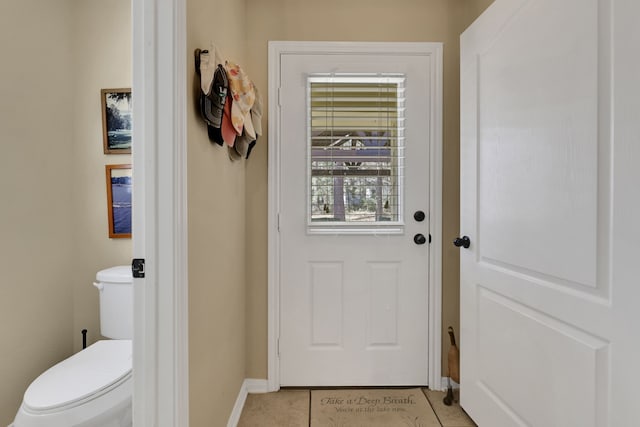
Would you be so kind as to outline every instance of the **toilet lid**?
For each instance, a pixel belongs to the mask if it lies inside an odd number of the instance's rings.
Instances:
[[[36,411],[49,410],[72,404],[90,397],[96,397],[108,390],[114,384],[124,379],[130,374],[132,366],[132,348],[130,340],[104,340],[99,341],[52,367],[39,376],[28,388],[25,393],[23,403],[30,409]]]
[[[96,280],[99,282],[122,283],[132,283],[133,278],[132,275],[132,268],[129,264],[124,266],[119,266],[113,267],[98,271],[96,274]]]

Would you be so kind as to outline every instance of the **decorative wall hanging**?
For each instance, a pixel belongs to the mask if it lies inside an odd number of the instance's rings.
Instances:
[[[131,92],[131,88],[122,88],[118,89],[101,89],[102,118],[104,154],[124,154],[131,153],[132,137],[132,113]]]
[[[109,235],[110,238],[131,238],[132,228],[132,173],[130,164],[121,164],[117,165],[106,165],[107,209],[108,213]]]
[[[221,146],[227,144],[229,156],[233,160],[238,160],[242,158],[248,158],[258,138],[262,133],[261,121],[262,117],[262,100],[255,86],[240,66],[230,61],[224,61],[216,47],[212,45],[210,50],[196,49],[194,53],[195,59],[195,69],[200,79],[199,107],[201,116],[207,125],[209,140]]]

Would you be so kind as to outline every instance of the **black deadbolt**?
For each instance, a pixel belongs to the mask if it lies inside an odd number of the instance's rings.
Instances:
[[[414,219],[418,222],[422,222],[425,218],[426,217],[424,212],[420,210],[419,210],[414,213]]]
[[[414,243],[418,244],[416,245],[421,245],[426,243],[426,239],[424,235],[419,233],[414,236]]]

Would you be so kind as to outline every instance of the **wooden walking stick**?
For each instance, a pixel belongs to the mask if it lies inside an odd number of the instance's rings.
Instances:
[[[448,332],[450,339],[450,348],[448,354],[448,368],[449,374],[447,395],[443,398],[443,403],[448,406],[452,404],[454,399],[452,386],[451,385],[451,380],[455,381],[456,383],[460,383],[459,368],[459,350],[456,344],[454,332],[453,328],[450,325],[448,328]]]

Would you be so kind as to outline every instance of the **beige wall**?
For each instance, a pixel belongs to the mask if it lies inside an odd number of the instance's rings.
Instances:
[[[72,349],[71,329],[73,319],[72,288],[67,276],[71,266],[72,198],[71,183],[73,179],[71,153],[73,148],[71,115],[67,108],[72,103],[71,54],[69,47],[71,32],[68,26],[70,11],[70,1],[7,0],[0,2],[0,76],[0,123],[2,146],[0,158],[0,313],[0,337],[2,344],[0,355],[0,426],[12,421],[26,387],[45,368],[69,355]]]
[[[459,35],[490,1],[486,0],[398,0],[391,2],[384,0],[326,0],[322,1],[308,0],[247,0],[247,17],[246,21],[248,66],[253,72],[255,82],[265,95],[267,91],[267,41],[272,40],[379,41],[424,41],[444,43],[444,132],[443,249],[443,374],[447,374],[446,353],[449,345],[445,327],[452,325],[458,332],[459,320],[459,252],[450,243],[459,232]],[[266,138],[262,138],[247,165],[247,257],[252,260],[247,273],[247,376],[251,378],[266,378],[267,370],[267,161]]]
[[[231,162],[225,149],[208,141],[206,126],[200,118],[195,100],[198,84],[195,78],[193,53],[196,48],[206,49],[213,40],[226,58],[237,61],[249,75],[253,75],[252,69],[244,66],[246,57],[245,52],[244,2],[236,0],[187,0],[187,68],[189,99],[187,106],[188,122],[188,190],[189,312],[190,426],[225,426],[245,376],[245,339],[245,271],[252,262],[245,259],[245,169],[247,165],[245,161]]]
[[[131,239],[109,239],[107,214],[105,164],[131,164],[131,155],[105,155],[103,151],[100,90],[104,88],[118,88],[131,87],[132,75],[131,0],[72,0],[73,58],[73,113],[74,147],[72,153],[74,220],[73,228],[74,246],[74,262],[72,272],[69,276],[74,288],[74,352],[81,349],[81,330],[87,328],[89,344],[101,338],[99,331],[99,298],[97,290],[92,284],[97,271],[111,266],[129,264],[131,257]]]
[[[97,338],[97,293],[90,285],[97,269],[116,263],[126,262],[130,256],[130,241],[114,242],[107,239],[104,164],[113,161],[102,154],[99,90],[103,86],[130,86],[130,23],[129,0],[112,0],[107,5],[95,0],[9,0],[0,2],[0,124],[3,153],[0,157],[0,297],[0,338],[3,350],[0,354],[0,426],[12,421],[27,385],[47,368],[70,355],[80,344],[80,328],[89,327],[92,339]]]

